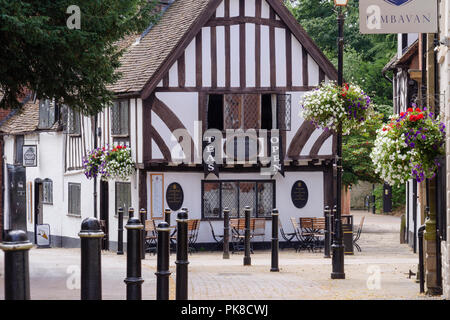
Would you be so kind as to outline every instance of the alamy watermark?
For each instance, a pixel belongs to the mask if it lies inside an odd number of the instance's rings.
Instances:
[[[366,272],[367,274],[368,272],[369,276],[366,283],[368,289],[371,290],[380,290],[381,288],[381,268],[377,265],[369,265]]]
[[[81,11],[78,5],[71,5],[67,8],[66,13],[70,15],[66,21],[66,23],[67,27],[71,30],[76,29],[81,29]]]

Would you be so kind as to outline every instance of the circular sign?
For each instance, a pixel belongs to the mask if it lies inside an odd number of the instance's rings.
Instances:
[[[182,206],[184,198],[184,196],[182,188],[179,183],[174,182],[176,183],[172,183],[167,187],[166,194],[166,201],[170,209],[174,211],[179,210]]]
[[[308,189],[304,181],[300,180],[294,183],[291,190],[291,198],[293,203],[295,207],[300,208],[302,208],[306,206],[308,199]]]

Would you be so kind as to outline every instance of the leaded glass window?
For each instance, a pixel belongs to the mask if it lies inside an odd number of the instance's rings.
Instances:
[[[68,186],[68,214],[71,215],[81,216],[81,184],[79,183],[69,183]]]
[[[122,100],[114,102],[111,108],[111,135],[129,136],[129,107],[128,100]]]
[[[54,101],[48,99],[44,99],[39,101],[39,119],[38,128],[41,129],[50,129],[53,125],[54,124],[56,119],[55,110],[55,105]]]
[[[43,197],[42,202],[45,204],[53,204],[53,184],[52,180],[48,179],[45,179],[42,184],[43,186]]]
[[[275,206],[275,182],[271,180],[267,181],[257,180],[255,181],[203,181],[202,196],[203,201],[202,206],[202,217],[208,219],[212,219],[223,218],[223,209],[227,206],[230,210],[230,217],[234,218],[239,217],[244,217],[244,212],[245,206],[251,207],[251,217],[270,217],[272,210]]]

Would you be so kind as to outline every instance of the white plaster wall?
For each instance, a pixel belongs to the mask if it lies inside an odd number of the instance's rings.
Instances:
[[[246,61],[245,65],[246,71],[246,87],[256,87],[255,72],[255,24],[245,24],[246,34],[245,42],[246,56]]]
[[[292,49],[292,82],[293,86],[303,86],[302,59],[303,59],[302,54],[302,47],[300,43],[294,36],[291,37],[292,46],[291,51]]]
[[[263,18],[267,18],[267,20],[270,16],[270,7],[268,3],[266,1],[262,1],[262,6],[261,11],[262,9],[261,17]]]
[[[239,25],[231,25],[230,28],[230,56],[231,66],[230,70],[231,74],[231,87],[240,87],[240,56],[239,33]]]
[[[285,29],[279,28],[275,28],[275,53],[276,75],[276,85],[281,87],[286,86],[287,82],[286,81],[286,40]]]
[[[245,3],[245,16],[251,17],[255,17],[255,0],[246,0]]]
[[[178,63],[176,60],[175,62],[169,70],[169,87],[178,87],[178,82],[179,84],[178,77]]]
[[[224,1],[222,1],[219,5],[216,10],[216,17],[224,17]]]
[[[187,47],[185,51],[185,65],[186,69],[185,76],[185,85],[188,87],[195,87],[196,85],[196,57],[195,38]]]
[[[202,29],[202,79],[203,87],[210,87],[211,85],[211,67],[212,69],[211,60],[211,28],[209,27],[205,27],[203,28]]]
[[[319,67],[318,65],[308,53],[308,76],[309,86],[315,86],[319,85]]]
[[[278,174],[275,178],[276,184],[276,205],[280,215],[280,220],[286,230],[292,230],[290,217],[319,217],[323,216],[323,172],[286,172],[284,178]],[[181,185],[184,195],[184,201],[182,206],[189,209],[189,219],[201,219],[201,182],[204,178],[204,173],[172,172],[164,172],[164,193],[169,183],[176,182]],[[290,194],[292,186],[297,180],[302,180],[306,183],[309,193],[309,198],[305,207],[301,209],[296,208],[292,203]],[[258,173],[220,173],[220,180],[268,180]],[[208,221],[201,221],[198,242],[214,242]],[[219,221],[212,221],[214,229],[217,234],[223,234],[223,220]],[[271,235],[271,223],[270,220],[266,222],[266,229],[264,241],[270,241]],[[147,174],[147,190],[150,190],[150,173]],[[207,180],[212,181],[217,180],[210,175]],[[174,225],[174,213],[171,220]],[[164,207],[168,207],[166,201]],[[151,172],[154,173],[162,173],[160,172]]]
[[[239,4],[240,0],[229,0],[230,12],[230,17],[240,16],[239,15]]]
[[[262,24],[260,33],[261,37],[261,72],[261,87],[270,87],[270,54],[269,31],[269,27],[267,26],[263,26]]]
[[[149,143],[144,141],[143,140],[143,125],[142,121],[143,113],[142,99],[138,98],[140,99],[137,99],[137,106],[136,104],[137,110],[136,109],[137,115],[137,119],[138,119],[137,123],[137,127],[138,141],[137,145],[138,151],[138,163],[142,163],[143,159],[143,147],[144,143]]]
[[[216,44],[217,52],[217,86],[220,87],[225,87],[225,27],[223,26],[219,26],[217,27],[216,28],[216,38],[217,46]]]

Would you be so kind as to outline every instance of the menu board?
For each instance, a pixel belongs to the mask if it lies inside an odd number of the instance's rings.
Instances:
[[[179,210],[182,206],[184,198],[184,196],[182,188],[178,183],[175,182],[170,184],[169,185],[166,191],[166,201],[170,209],[174,211]]]
[[[308,189],[304,181],[300,180],[294,183],[291,190],[291,198],[293,203],[296,208],[302,208],[306,206],[308,199]]]
[[[151,174],[151,214],[152,218],[162,218],[163,216],[163,175],[161,174]]]

